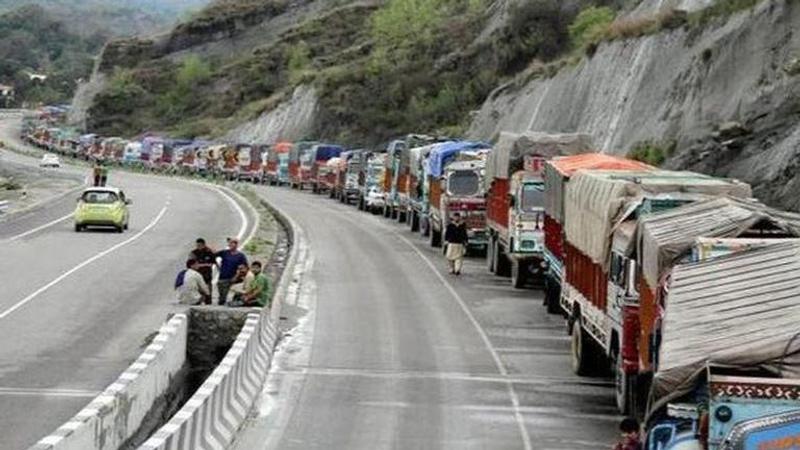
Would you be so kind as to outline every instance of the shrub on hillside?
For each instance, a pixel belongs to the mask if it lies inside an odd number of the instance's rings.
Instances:
[[[532,59],[551,60],[563,53],[569,45],[568,25],[569,17],[558,0],[534,0],[526,2],[515,4],[510,11],[508,25],[494,41],[494,51],[499,70],[504,74],[513,74],[525,68]]]
[[[607,7],[599,7],[591,6],[581,11],[569,27],[569,34],[574,47],[584,49],[589,45],[598,41],[607,31],[610,25],[614,22],[615,14],[613,10]]]

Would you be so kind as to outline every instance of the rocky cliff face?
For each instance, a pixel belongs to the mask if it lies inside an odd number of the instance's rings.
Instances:
[[[754,184],[757,196],[769,202],[793,209],[800,209],[800,125],[800,36],[796,32],[796,24],[800,23],[800,2],[792,0],[765,0],[752,9],[712,21],[701,28],[688,26],[648,36],[602,44],[593,56],[556,72],[533,71],[495,90],[477,113],[468,133],[471,138],[490,139],[501,131],[585,132],[592,135],[602,151],[623,155],[644,143],[665,153],[667,166],[693,169],[722,176],[736,177]],[[644,14],[646,8],[657,9],[662,1],[645,1],[635,12]],[[703,8],[702,2],[690,2],[689,8]]]

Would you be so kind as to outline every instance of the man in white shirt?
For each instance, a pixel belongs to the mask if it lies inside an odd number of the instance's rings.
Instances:
[[[186,263],[186,269],[184,272],[182,283],[177,287],[178,295],[178,300],[180,304],[196,305],[201,303],[211,295],[207,284],[198,270],[199,264],[197,260],[193,259],[189,259]]]

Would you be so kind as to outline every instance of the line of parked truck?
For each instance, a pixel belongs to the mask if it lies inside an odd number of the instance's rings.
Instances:
[[[646,449],[790,449],[800,444],[800,215],[771,208],[753,199],[750,186],[740,181],[681,171],[664,170],[636,161],[596,152],[589,136],[578,134],[500,134],[493,144],[410,134],[374,150],[347,150],[337,145],[314,142],[281,142],[271,145],[237,145],[179,141],[147,136],[136,142],[90,135],[74,136],[60,129],[30,126],[24,135],[31,143],[50,150],[90,160],[106,159],[157,169],[207,174],[313,191],[404,224],[440,248],[443,231],[454,213],[460,213],[468,226],[469,251],[485,257],[489,271],[510,278],[515,288],[542,288],[547,312],[564,315],[571,342],[572,369],[580,376],[614,376],[618,411],[644,419]]]

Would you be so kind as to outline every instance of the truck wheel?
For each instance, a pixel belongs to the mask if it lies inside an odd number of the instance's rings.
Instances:
[[[431,247],[435,247],[433,248],[439,247],[442,245],[441,240],[441,232],[431,228],[430,233],[430,243]]]
[[[495,240],[493,249],[494,267],[495,271],[494,272],[497,276],[506,277],[510,276],[510,263],[509,259],[501,250],[500,244],[499,240]]]
[[[556,314],[560,313],[560,286],[551,275],[545,275],[545,297],[546,311],[550,314]]]
[[[590,351],[590,338],[583,328],[581,322],[580,317],[572,324],[571,343],[571,360],[573,372],[578,375],[583,376],[589,375],[590,371],[590,363],[587,352]]]
[[[517,289],[522,289],[526,287],[527,280],[528,276],[528,266],[529,262],[525,261],[520,262],[520,261],[513,259],[511,262],[511,276],[512,286]]]

